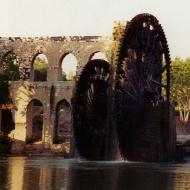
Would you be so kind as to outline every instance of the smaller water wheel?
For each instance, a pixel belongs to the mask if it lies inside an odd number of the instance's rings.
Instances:
[[[106,148],[107,123],[108,95],[109,69],[109,63],[103,60],[97,59],[96,60],[92,60],[88,62],[81,73],[76,85],[76,91],[73,100],[73,125],[76,144],[79,153],[81,157],[91,160],[105,160]]]

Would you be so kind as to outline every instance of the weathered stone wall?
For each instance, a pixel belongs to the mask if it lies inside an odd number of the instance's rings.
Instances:
[[[10,84],[10,89],[11,95],[13,102],[17,107],[17,111],[15,113],[15,117],[16,129],[11,133],[14,133],[14,138],[16,139],[25,141],[26,137],[26,130],[27,128],[26,123],[27,117],[26,119],[27,107],[32,100],[36,99],[40,101],[42,103],[44,112],[43,113],[43,138],[42,136],[43,141],[52,141],[52,135],[54,127],[54,122],[50,122],[55,120],[55,110],[56,106],[59,102],[60,101],[64,99],[68,102],[69,102],[70,104],[73,91],[73,86],[74,82],[70,81],[61,81],[43,82],[21,81],[12,81]],[[54,101],[50,111],[50,91],[52,86],[54,86],[55,90],[55,91]]]
[[[61,64],[62,59],[65,55],[69,53],[73,53],[76,58],[78,62],[78,71],[80,71],[80,67],[82,67],[85,65],[95,52],[104,52],[107,56],[109,60],[109,55],[111,40],[109,37],[88,36],[86,37],[75,36],[73,37],[58,37],[36,38],[0,38],[0,63],[2,63],[3,59],[7,54],[11,52],[16,54],[20,64],[20,68],[24,73],[24,68],[29,68],[32,70],[32,66],[34,58],[40,53],[42,53],[46,55],[48,62],[48,72],[47,81],[57,81],[59,76],[59,71]],[[31,71],[30,79],[34,78]]]

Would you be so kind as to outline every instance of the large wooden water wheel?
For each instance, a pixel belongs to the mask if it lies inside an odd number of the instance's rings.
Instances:
[[[171,62],[166,38],[163,30],[157,19],[153,16],[149,14],[140,14],[135,17],[127,24],[123,39],[121,42],[118,54],[115,84],[115,100],[116,110],[115,108],[119,139],[120,149],[123,156],[128,159],[135,160],[139,155],[136,156],[136,152],[142,142],[140,138],[141,138],[143,131],[143,123],[146,118],[144,115],[145,107],[149,106],[152,107],[157,106],[160,102],[164,101],[164,94],[166,98],[169,102],[170,88],[170,64]],[[165,80],[163,80],[163,73],[165,73]]]

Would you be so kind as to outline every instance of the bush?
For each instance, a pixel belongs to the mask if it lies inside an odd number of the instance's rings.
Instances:
[[[34,137],[27,137],[26,140],[26,144],[32,144],[37,141]]]
[[[9,137],[2,134],[0,134],[0,155],[9,154],[11,150],[11,147],[12,141]]]

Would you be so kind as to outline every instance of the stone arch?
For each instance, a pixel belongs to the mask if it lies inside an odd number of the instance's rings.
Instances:
[[[108,61],[108,59],[106,53],[101,51],[96,51],[92,53],[89,58],[89,61],[95,59],[102,59],[106,61]]]
[[[54,138],[53,140],[54,144],[66,143],[70,145],[72,136],[71,121],[71,106],[69,102],[67,100],[63,99],[59,101],[56,106],[55,117],[55,123],[54,130],[53,135],[54,133]]]
[[[48,60],[46,55],[42,52],[38,52],[35,56],[34,55],[31,63],[31,80],[36,81],[47,81],[48,64]]]
[[[12,81],[19,80],[20,78],[19,68],[20,66],[19,59],[18,57],[13,50],[11,50],[7,51],[2,57],[1,60],[0,69],[0,73],[4,73],[3,72],[7,74],[9,78],[9,80],[14,80]]]
[[[66,53],[62,56],[61,57],[59,63],[58,79],[59,81],[74,80],[76,75],[78,62],[77,59],[77,58],[72,52],[68,52]]]
[[[44,109],[43,105],[41,101],[37,99],[33,99],[28,103],[26,111],[26,142],[31,143],[39,141],[42,141],[43,123],[43,117]]]

